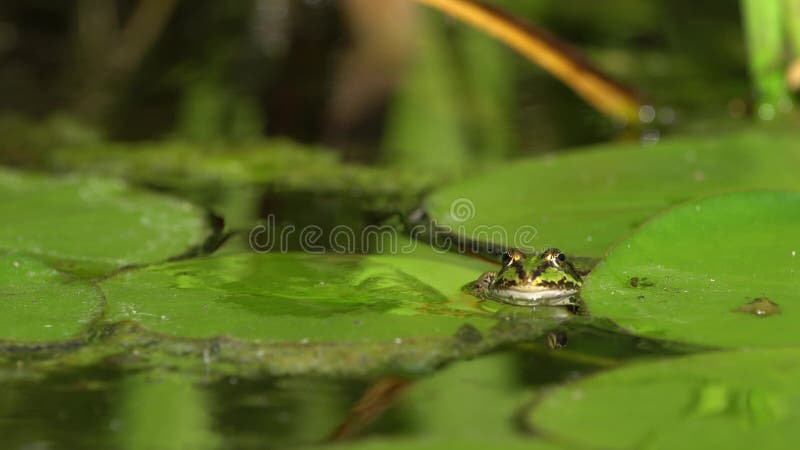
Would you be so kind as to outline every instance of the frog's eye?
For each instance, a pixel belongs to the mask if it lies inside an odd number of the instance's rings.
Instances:
[[[504,266],[508,266],[513,263],[523,258],[524,257],[520,251],[512,249],[504,253],[502,257],[502,263]]]
[[[507,266],[511,264],[514,260],[514,256],[512,252],[513,251],[508,251],[503,254],[502,258],[502,262],[503,266]]]
[[[557,255],[557,259],[562,262],[566,260],[566,256],[562,253],[560,253]]]

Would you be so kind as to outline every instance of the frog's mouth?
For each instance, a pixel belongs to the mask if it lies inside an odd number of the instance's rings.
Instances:
[[[540,289],[530,289],[526,290],[512,289],[495,289],[492,293],[496,296],[507,300],[511,303],[530,304],[541,302],[546,303],[551,305],[568,304],[572,303],[571,296],[577,293],[579,289],[564,289],[542,288]]]

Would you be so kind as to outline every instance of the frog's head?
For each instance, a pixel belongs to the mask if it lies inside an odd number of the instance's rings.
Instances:
[[[528,256],[516,249],[511,249],[503,255],[503,267],[492,282],[489,288],[490,292],[493,296],[511,300],[516,303],[529,304],[535,304],[542,300],[568,298],[579,290],[583,281],[565,255],[557,249],[551,248],[538,255]]]

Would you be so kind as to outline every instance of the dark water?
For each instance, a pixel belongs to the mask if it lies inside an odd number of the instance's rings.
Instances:
[[[542,340],[518,344],[474,360],[457,362],[425,376],[383,374],[366,378],[328,377],[223,377],[171,370],[134,371],[103,363],[85,368],[56,370],[40,378],[14,367],[5,367],[0,400],[0,434],[4,449],[24,450],[85,448],[94,449],[234,449],[279,448],[331,444],[344,428],[351,431],[349,439],[411,439],[440,431],[456,439],[471,432],[473,425],[467,420],[453,429],[452,422],[461,416],[489,414],[497,425],[486,429],[491,437],[513,435],[524,438],[529,432],[514,419],[527,400],[522,394],[586,376],[600,370],[612,368],[632,359],[681,353],[678,349],[593,327],[581,327],[568,332],[570,344],[563,350],[548,350]],[[387,384],[398,389],[379,389]],[[370,397],[369,408],[362,406]]]

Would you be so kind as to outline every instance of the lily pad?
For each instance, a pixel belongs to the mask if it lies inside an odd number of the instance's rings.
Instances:
[[[22,251],[38,255],[63,270],[86,275],[96,275],[125,266],[156,262],[181,254],[203,242],[209,232],[204,212],[189,203],[172,198],[131,188],[118,181],[94,178],[52,178],[0,169],[0,216],[4,218],[0,226],[0,249]]]
[[[800,192],[749,192],[724,195],[680,206],[653,220],[628,239],[618,244],[588,278],[582,293],[591,313],[596,316],[607,317],[636,334],[704,345],[729,347],[763,345],[800,344],[800,238],[796,231],[800,225]],[[768,310],[772,314],[759,314]]]
[[[635,365],[594,376],[572,384],[556,388],[542,398],[527,416],[529,424],[535,431],[570,446],[614,449],[644,448],[661,449],[684,448],[744,448],[777,449],[792,448],[800,437],[800,430],[796,425],[800,419],[800,411],[796,406],[800,400],[800,349],[772,349],[705,354]]]
[[[475,306],[477,300],[459,291],[463,282],[492,267],[489,263],[450,254],[439,254],[427,248],[418,248],[414,253],[376,256],[288,253],[243,253],[208,257],[157,265],[123,273],[101,283],[106,294],[108,307],[107,318],[113,321],[135,320],[150,330],[175,336],[203,338],[218,336],[275,341],[319,341],[396,340],[399,344],[404,338],[423,336],[450,336],[467,321],[479,326],[493,324],[490,314]]]
[[[53,269],[44,263],[30,256],[17,253],[0,254],[0,340],[21,343],[52,341],[79,337],[100,310],[102,303],[99,291],[88,283],[74,279]]]
[[[515,161],[435,191],[426,201],[425,208],[438,225],[448,228],[460,237],[475,240],[487,240],[499,226],[501,236],[493,238],[495,244],[540,249],[555,245],[573,255],[598,258],[616,241],[655,214],[674,204],[717,193],[751,188],[800,189],[800,180],[794,168],[800,165],[800,147],[795,134],[772,130],[752,130],[724,136],[667,140],[649,148],[636,144],[604,145],[581,151]]]
[[[391,170],[344,163],[332,150],[305,146],[283,139],[271,139],[233,146],[225,146],[174,141],[134,144],[103,143],[91,146],[56,148],[48,154],[48,166],[57,171],[68,171],[117,177],[139,184],[156,187],[209,209],[224,218],[227,229],[247,229],[269,214],[276,216],[278,221],[290,221],[299,228],[308,223],[325,228],[326,223],[354,225],[365,220],[365,213],[372,220],[415,207],[418,203],[419,193],[441,178],[440,174],[395,169]]]

